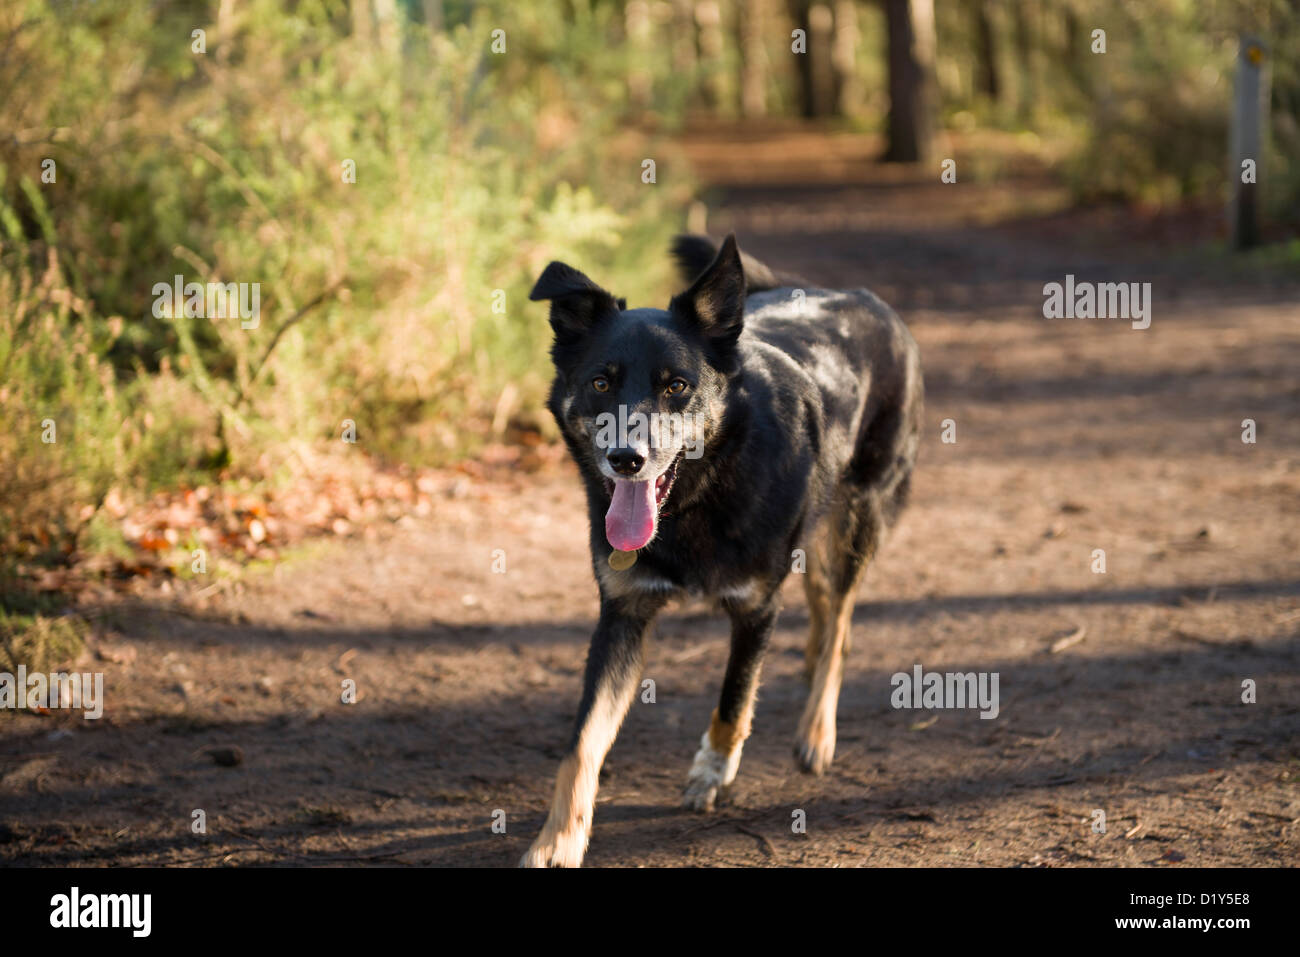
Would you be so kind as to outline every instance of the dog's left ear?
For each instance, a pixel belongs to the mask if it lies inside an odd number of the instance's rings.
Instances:
[[[672,299],[670,308],[695,321],[710,338],[720,343],[734,343],[742,331],[746,283],[740,255],[734,234],[729,234],[711,263],[689,288]]]
[[[529,296],[531,301],[551,300],[550,322],[557,336],[562,337],[578,336],[587,332],[596,321],[604,315],[626,309],[625,300],[617,299],[579,271],[561,262],[555,261],[548,265],[539,278]]]

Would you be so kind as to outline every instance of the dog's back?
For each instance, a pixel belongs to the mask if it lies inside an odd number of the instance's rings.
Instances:
[[[838,481],[864,487],[879,496],[890,524],[905,501],[911,469],[915,463],[923,404],[923,382],[917,345],[899,315],[868,289],[832,290],[820,289],[790,274],[779,273],[752,257],[742,254],[746,282],[745,329],[740,341],[747,354],[746,369],[763,368],[788,391],[818,399],[822,431],[817,440],[830,457]],[[687,283],[711,263],[716,251],[711,241],[701,236],[678,236],[672,250]]]
[[[795,398],[785,402],[784,436],[803,430],[816,450],[816,463],[809,481],[807,522],[800,537],[810,630],[805,651],[805,673],[812,687],[796,738],[795,754],[802,768],[820,774],[830,765],[835,747],[835,717],[857,585],[906,501],[918,450],[923,404],[923,384],[917,345],[899,316],[868,289],[824,290],[776,272],[751,257],[742,257],[746,280],[745,329],[740,341],[746,352],[745,374],[764,369],[767,385]],[[680,237],[672,249],[688,282],[713,245],[701,237]]]

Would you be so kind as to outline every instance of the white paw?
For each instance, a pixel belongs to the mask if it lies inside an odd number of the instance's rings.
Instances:
[[[815,720],[807,730],[800,729],[794,749],[797,762],[803,771],[817,775],[823,774],[832,765],[836,744],[836,728],[833,720]]]
[[[587,845],[587,836],[583,833],[573,832],[548,835],[545,829],[518,863],[521,868],[566,867],[580,867]]]
[[[688,776],[683,801],[685,807],[699,811],[712,811],[720,794],[732,784],[738,771],[742,748],[738,744],[730,754],[718,752],[712,747],[707,730],[701,740],[701,745],[695,756]]]

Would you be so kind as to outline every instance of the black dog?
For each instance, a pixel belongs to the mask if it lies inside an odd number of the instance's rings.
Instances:
[[[643,640],[655,615],[673,598],[697,593],[717,599],[732,619],[731,650],[719,702],[686,779],[685,805],[707,811],[736,775],[743,743],[749,733],[761,660],[778,612],[780,586],[790,571],[803,572],[811,622],[805,657],[811,690],[794,747],[801,768],[819,774],[831,764],[836,740],[835,720],[856,584],[906,499],[918,445],[923,389],[917,346],[899,317],[871,292],[810,289],[740,254],[733,235],[718,250],[701,237],[678,237],[673,250],[691,287],[673,298],[667,310],[631,309],[571,267],[555,261],[543,272],[529,298],[551,301],[556,377],[548,403],[587,487],[593,564],[601,595],[600,619],[592,638],[574,736],[560,768],[552,808],[542,831],[521,862],[525,866],[579,866],[589,838],[598,774],[640,682]]]

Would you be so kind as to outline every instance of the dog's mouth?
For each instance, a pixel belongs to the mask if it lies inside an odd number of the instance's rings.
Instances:
[[[645,546],[654,536],[663,505],[672,490],[682,456],[678,455],[664,472],[653,480],[604,479],[606,489],[612,499],[605,522],[607,540],[611,546],[620,551],[635,551]]]

